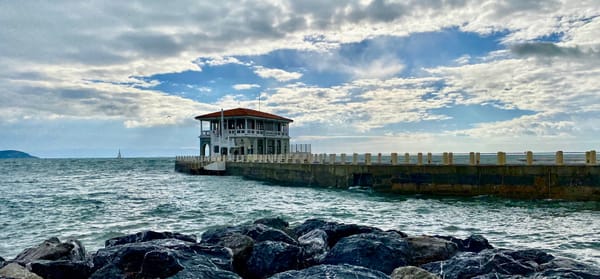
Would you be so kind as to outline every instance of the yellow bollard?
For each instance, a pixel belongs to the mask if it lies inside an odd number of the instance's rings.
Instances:
[[[371,165],[371,153],[365,153],[365,164],[367,165]]]
[[[398,163],[398,154],[396,153],[391,153],[391,164],[393,165],[397,165]]]
[[[562,165],[564,164],[564,160],[563,151],[557,151],[556,154],[556,164],[558,165]]]
[[[526,154],[526,159],[527,165],[532,165],[533,163],[533,152],[531,151],[527,151]]]

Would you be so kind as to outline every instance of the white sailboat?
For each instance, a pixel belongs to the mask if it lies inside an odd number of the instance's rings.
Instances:
[[[122,159],[122,156],[119,148],[118,153],[118,154],[116,158],[118,159]]]

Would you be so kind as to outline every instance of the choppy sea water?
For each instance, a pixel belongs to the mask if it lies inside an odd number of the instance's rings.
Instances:
[[[106,239],[143,230],[175,231],[199,235],[210,226],[239,224],[263,217],[281,216],[294,224],[312,218],[374,226],[384,229],[397,229],[413,235],[428,234],[451,235],[463,238],[473,233],[485,235],[495,247],[512,248],[540,248],[554,254],[600,265],[600,202],[528,201],[520,201],[487,197],[465,198],[447,198],[380,194],[360,189],[342,190],[329,188],[285,187],[232,177],[191,176],[174,172],[174,160],[170,158],[140,159],[36,159],[0,160],[0,255],[8,260],[24,249],[35,245],[52,236],[80,239],[90,252],[102,247]]]

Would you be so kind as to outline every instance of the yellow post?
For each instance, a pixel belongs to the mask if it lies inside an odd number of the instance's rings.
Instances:
[[[417,165],[422,165],[423,163],[423,155],[420,151],[417,155]]]
[[[352,160],[352,165],[357,165],[358,161],[358,155],[357,153],[353,153]]]
[[[470,152],[469,155],[469,164],[471,165],[475,165],[475,154],[474,152]]]
[[[533,152],[531,151],[527,151],[526,154],[526,159],[527,165],[532,165],[533,163]]]
[[[448,165],[448,154],[447,152],[443,152],[443,160],[442,160],[444,165]]]
[[[497,164],[500,165],[504,165],[503,156],[503,152],[497,152]]]
[[[380,153],[378,153],[377,158],[377,164],[381,164],[382,162],[382,154]]]
[[[597,155],[595,150],[591,150],[590,153],[590,164],[595,165],[597,164]]]
[[[563,165],[564,163],[563,151],[557,151],[556,154],[556,164],[559,165]]]
[[[430,164],[432,163],[432,153],[427,153],[427,163]]]
[[[477,152],[475,154],[475,164],[478,165],[479,165],[481,161],[480,160],[480,154],[481,153]]]
[[[398,154],[396,153],[391,153],[391,164],[393,165],[397,165],[398,163]]]
[[[454,153],[450,152],[448,154],[448,164],[451,165],[453,164],[453,154]]]
[[[365,153],[365,164],[367,165],[371,165],[371,153]]]

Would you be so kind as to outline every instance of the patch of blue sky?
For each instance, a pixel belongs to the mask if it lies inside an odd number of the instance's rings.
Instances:
[[[151,89],[207,103],[213,103],[225,95],[237,95],[242,94],[251,98],[261,92],[289,83],[297,82],[320,87],[331,87],[349,82],[357,78],[349,69],[367,67],[375,61],[397,59],[405,68],[395,76],[400,77],[417,77],[429,75],[422,69],[440,66],[455,65],[458,58],[466,56],[474,58],[486,56],[489,52],[507,48],[499,42],[507,34],[500,32],[484,36],[476,33],[463,32],[456,27],[436,32],[415,33],[405,37],[381,36],[354,43],[341,44],[339,48],[323,52],[287,49],[275,50],[263,55],[243,56],[235,56],[242,64],[233,63],[213,66],[204,64],[201,71],[188,71],[162,74],[146,77],[145,80],[157,80],[161,83]],[[255,72],[255,66],[301,73],[300,79],[280,82],[272,78],[261,78]],[[241,91],[237,91],[232,87],[237,84],[256,84],[260,86]]]

